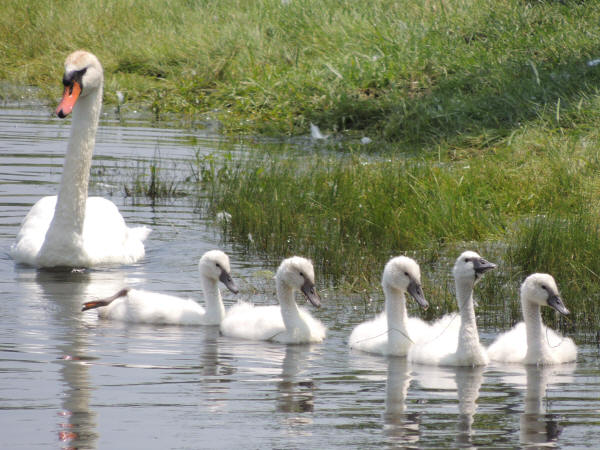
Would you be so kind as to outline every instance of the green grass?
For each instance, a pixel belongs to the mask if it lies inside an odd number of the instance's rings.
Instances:
[[[67,54],[80,46],[96,53],[106,68],[106,102],[116,103],[116,91],[125,92],[128,104],[152,109],[159,118],[165,112],[183,113],[191,117],[208,113],[221,119],[226,130],[280,134],[307,133],[310,121],[324,129],[354,135],[368,134],[378,142],[391,142],[414,148],[486,146],[507,136],[524,123],[539,120],[552,126],[582,124],[597,102],[600,67],[587,67],[586,61],[598,57],[600,2],[499,0],[425,1],[384,1],[294,0],[285,5],[279,0],[242,1],[238,0],[207,1],[169,0],[85,2],[85,8],[72,1],[32,0],[5,0],[0,21],[0,79],[14,83],[39,85],[43,96],[54,100],[59,96],[62,62]]]
[[[526,274],[537,272],[544,272],[553,274],[557,280],[566,304],[573,314],[569,321],[572,329],[582,331],[596,329],[600,315],[600,295],[598,288],[600,280],[600,219],[596,211],[592,213],[586,210],[569,215],[560,215],[538,216],[530,219],[520,225],[515,233],[515,239],[507,249],[507,263],[512,267],[518,267]],[[547,313],[549,320],[551,315]]]
[[[175,198],[195,194],[194,172],[189,170],[189,164],[183,165],[172,161],[167,165],[161,157],[158,150],[151,160],[141,160],[136,162],[134,167],[107,167],[101,163],[96,163],[92,168],[91,184],[101,184],[100,189],[110,188],[110,195],[113,195],[113,187],[118,186],[124,196],[136,202],[140,199],[149,200],[152,205],[165,201],[170,201]]]
[[[323,156],[314,153],[309,156],[291,157],[269,153],[263,158],[227,162],[215,173],[216,168],[200,164],[205,189],[211,191],[212,211],[225,210],[232,214],[231,229],[239,239],[247,239],[248,234],[253,235],[253,243],[260,251],[281,255],[293,250],[312,254],[334,274],[349,273],[353,277],[385,256],[408,250],[436,250],[447,243],[495,240],[508,236],[514,222],[521,217],[558,211],[573,212],[589,195],[589,185],[600,168],[600,161],[578,153],[582,148],[572,141],[564,150],[548,151],[539,157],[516,154],[512,146],[499,147],[487,155],[453,162],[422,158],[374,158]],[[349,257],[360,253],[364,261]]]

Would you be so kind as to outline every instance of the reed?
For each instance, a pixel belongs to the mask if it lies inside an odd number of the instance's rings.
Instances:
[[[597,257],[600,252],[600,220],[597,215],[597,211],[590,212],[587,208],[568,216],[555,214],[547,215],[540,215],[524,221],[517,226],[512,236],[511,244],[507,249],[507,264],[523,274],[522,278],[529,273],[544,272],[552,274],[557,281],[566,305],[571,311],[569,318],[564,320],[564,325],[570,329],[580,331],[597,329],[600,310],[598,287],[600,283],[600,262]],[[557,321],[558,316],[551,311],[545,311],[545,319],[552,323]]]
[[[505,161],[506,170],[499,170],[500,159],[492,156],[446,165],[423,159],[396,158],[382,159],[365,159],[357,156],[343,157],[310,156],[296,157],[268,154],[264,157],[226,163],[215,173],[216,168],[205,165],[200,168],[205,189],[210,193],[210,207],[213,212],[226,210],[233,216],[227,231],[244,242],[252,235],[252,244],[261,251],[278,255],[293,251],[310,254],[327,266],[328,273],[353,279],[382,258],[408,250],[435,251],[447,243],[496,239],[504,234],[516,216],[532,210],[543,212],[554,208],[568,210],[570,204],[561,193],[561,184],[541,182],[545,179],[557,180],[562,176],[572,189],[577,189],[576,173],[564,174],[562,165],[545,164],[545,169],[526,175],[528,167],[516,167]]]

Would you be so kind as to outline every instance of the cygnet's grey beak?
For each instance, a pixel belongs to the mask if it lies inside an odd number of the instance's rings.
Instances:
[[[559,295],[550,295],[547,301],[548,306],[552,307],[554,309],[560,313],[560,314],[567,315],[570,313],[568,309],[565,306],[562,300]]]
[[[310,303],[317,308],[321,308],[321,300],[319,295],[315,289],[315,285],[306,278],[301,288],[302,292]]]
[[[237,287],[230,274],[224,270],[222,269],[220,274],[219,279],[229,290],[235,294],[237,294],[239,291]]]
[[[497,267],[497,265],[488,261],[483,258],[478,258],[480,259],[475,259],[473,260],[473,264],[475,272],[477,278],[484,274],[484,273]]]
[[[416,300],[419,305],[425,309],[427,309],[429,305],[425,297],[420,284],[413,280],[409,283],[407,290],[412,297]]]

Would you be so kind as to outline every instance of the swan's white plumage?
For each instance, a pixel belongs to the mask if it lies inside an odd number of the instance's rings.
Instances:
[[[349,339],[349,344],[351,348],[369,353],[384,355],[405,356],[412,342],[419,342],[429,331],[430,325],[420,319],[413,317],[409,317],[406,322],[407,335],[410,339],[409,341],[403,333],[398,334],[406,341],[406,345],[394,347],[390,347],[388,337],[388,320],[386,312],[384,311],[371,320],[362,323],[356,326],[352,332]]]
[[[145,253],[143,242],[151,231],[146,227],[128,228],[114,203],[101,197],[88,197],[86,203],[86,210],[81,241],[82,245],[77,247],[72,245],[56,246],[43,258],[50,264],[39,264],[38,257],[55,210],[57,196],[49,196],[42,198],[36,202],[25,218],[19,231],[16,240],[11,249],[11,255],[17,262],[34,266],[57,266],[90,267],[117,264],[130,264],[142,258]]]
[[[486,365],[489,361],[484,347],[480,344],[474,309],[473,288],[481,275],[486,271],[496,267],[474,252],[466,251],[461,254],[456,261],[453,270],[456,288],[456,295],[459,308],[459,314],[450,314],[433,323],[429,331],[421,340],[411,347],[408,357],[410,361],[421,364],[455,366],[479,366]]]
[[[390,259],[386,265],[382,278],[382,284],[385,296],[385,310],[374,318],[356,326],[349,337],[349,344],[351,348],[366,352],[384,355],[405,356],[413,342],[421,339],[429,331],[429,325],[418,318],[408,318],[405,303],[405,294],[412,282],[417,287],[423,302],[422,306],[427,306],[426,300],[422,297],[420,270],[418,264],[410,258],[401,256]]]
[[[173,296],[142,290],[130,289],[126,296],[117,299],[107,306],[98,308],[98,316],[103,319],[107,319],[135,323],[182,325],[204,325],[205,308],[192,299],[185,299]]]
[[[297,306],[294,297],[295,292],[302,291],[315,306],[320,306],[319,298],[314,289],[314,270],[311,262],[307,259],[295,256],[287,259],[282,262],[276,274],[277,295],[280,305],[256,306],[242,301],[230,308],[221,324],[221,330],[224,335],[239,338],[255,340],[268,340],[283,343],[293,344],[321,342],[325,338],[326,328],[320,321],[312,317],[307,310]]]
[[[199,263],[199,271],[203,288],[204,297],[206,308],[191,299],[185,299],[174,296],[142,290],[130,289],[122,291],[122,295],[117,294],[116,298],[109,300],[109,304],[105,306],[97,306],[102,300],[89,302],[84,305],[84,310],[97,308],[99,318],[136,323],[182,325],[219,325],[226,313],[218,286],[219,279],[233,292],[237,294],[237,289],[230,276],[230,265],[228,256],[224,252],[217,250],[212,250],[203,255]]]
[[[74,104],[71,131],[58,196],[43,197],[35,204],[24,219],[10,253],[16,262],[41,267],[53,267],[57,266],[82,267],[132,263],[145,256],[143,241],[151,230],[146,227],[128,228],[116,206],[106,199],[95,197],[87,198],[89,173],[102,100],[103,75],[101,66],[96,57],[88,52],[78,51],[68,56],[65,63],[65,79],[82,86],[81,93]],[[70,109],[63,113],[60,102],[59,109],[61,117],[69,113]],[[70,85],[66,85],[65,98]]]
[[[575,361],[577,354],[577,348],[572,339],[560,335],[542,323],[540,306],[549,306],[548,299],[552,295],[556,302],[561,301],[556,310],[568,313],[560,299],[555,280],[549,274],[532,274],[524,281],[521,288],[521,299],[524,321],[517,324],[510,330],[498,336],[488,349],[488,355],[491,360],[499,362],[540,365],[547,365],[560,364]]]
[[[290,330],[286,329],[281,313],[281,309],[279,305],[258,306],[245,302],[239,302],[231,307],[227,312],[221,328],[224,335],[252,340],[258,340],[273,341],[283,343],[315,343],[320,342],[325,338],[326,328],[320,321],[311,316],[305,308],[299,307],[300,322],[304,323],[306,327],[300,327]]]

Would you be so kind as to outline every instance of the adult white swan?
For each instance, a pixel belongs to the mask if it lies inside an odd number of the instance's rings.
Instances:
[[[25,218],[11,250],[11,255],[17,262],[40,267],[91,267],[95,266],[132,263],[145,256],[143,241],[151,230],[146,227],[128,228],[117,208],[111,201],[98,197],[87,197],[89,174],[102,101],[103,79],[103,70],[97,58],[90,53],[80,50],[69,55],[65,62],[65,72],[63,77],[64,95],[56,111],[57,115],[62,118],[73,112],[71,130],[58,196],[43,197],[34,205]]]
[[[198,265],[203,289],[206,309],[191,299],[183,299],[178,297],[141,290],[125,288],[109,298],[87,302],[83,306],[82,311],[98,308],[98,316],[103,319],[110,319],[128,322],[179,325],[219,325],[226,313],[218,286],[220,280],[232,293],[237,293],[238,289],[231,277],[229,258],[223,251],[213,250],[205,253],[201,258]]]
[[[408,318],[405,301],[405,293],[408,292],[417,302],[422,307],[427,308],[428,304],[424,296],[421,286],[420,268],[413,259],[403,256],[399,256],[389,260],[384,269],[382,283],[385,299],[385,310],[373,319],[362,323],[355,327],[349,338],[349,347],[363,351],[384,355],[405,356],[414,340],[419,338],[429,329],[429,325],[417,318]]]
[[[484,273],[496,267],[496,265],[489,262],[473,251],[466,251],[461,254],[456,261],[453,270],[453,275],[455,280],[456,294],[459,310],[459,318],[453,314],[445,316],[432,325],[428,334],[419,342],[411,347],[409,353],[409,360],[417,363],[435,365],[462,366],[479,366],[488,364],[488,358],[484,347],[480,344],[474,308],[473,293],[474,285]]]
[[[244,302],[239,303],[230,308],[221,324],[221,330],[224,335],[254,340],[268,340],[278,342],[295,344],[321,342],[325,337],[326,329],[321,322],[311,316],[309,312],[296,304],[294,297],[295,292],[299,291],[316,307],[321,307],[320,298],[315,289],[315,282],[313,265],[310,261],[302,257],[294,256],[283,261],[280,265],[275,276],[277,296],[280,305],[257,306]]]
[[[521,286],[520,294],[523,317],[524,321],[517,324],[510,330],[500,335],[488,348],[488,355],[491,360],[509,363],[515,363],[539,365],[559,364],[574,361],[577,355],[577,349],[572,339],[563,337],[547,327],[543,324],[541,314],[541,306],[549,306],[564,315],[570,314],[560,296],[557,286],[553,277],[547,274],[536,273],[527,277]]]

